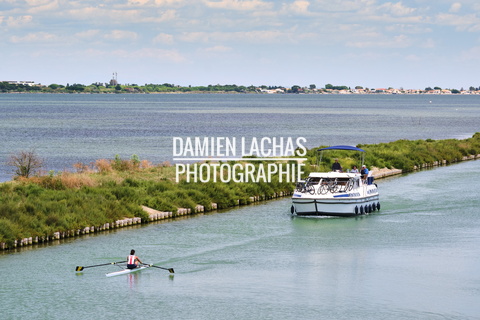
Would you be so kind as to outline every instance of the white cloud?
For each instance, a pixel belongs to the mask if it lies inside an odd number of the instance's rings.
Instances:
[[[30,33],[22,37],[20,36],[14,36],[10,37],[10,41],[14,43],[35,43],[52,42],[58,40],[57,36],[53,34],[45,32],[38,32],[34,33]]]
[[[133,6],[138,6],[136,5],[142,6],[147,4],[151,1],[149,0],[128,0],[127,4]]]
[[[144,48],[142,49],[133,51],[119,50],[115,50],[111,52],[106,53],[106,54],[117,57],[121,58],[132,59],[145,58],[162,60],[166,60],[174,62],[182,62],[186,61],[185,57],[179,53],[175,50],[168,50],[149,48]]]
[[[177,16],[176,10],[170,9],[171,10],[166,10],[166,11],[162,13],[158,19],[155,19],[156,22],[161,22],[174,20],[178,17]]]
[[[161,8],[168,7],[180,7],[190,3],[185,0],[128,0],[127,2],[127,6],[132,7],[163,7]]]
[[[206,0],[204,2],[206,6],[210,8],[223,9],[243,11],[264,10],[269,10],[273,8],[273,3],[269,2],[265,2],[260,0],[230,0],[210,1]]]
[[[200,48],[195,51],[195,59],[201,58],[200,59],[206,58],[209,59],[221,59],[227,55],[228,54],[229,59],[234,59],[239,57],[235,55],[233,48],[227,46],[221,45],[215,45],[217,46],[213,46],[204,48]]]
[[[78,21],[91,21],[96,24],[102,25],[115,24],[133,24],[156,23],[170,21],[176,19],[176,11],[173,9],[166,10],[158,13],[157,10],[149,10],[133,8],[121,9],[114,9],[106,7],[82,7],[71,9],[66,12],[69,16],[71,18]]]
[[[221,45],[217,45],[217,46],[210,47],[202,49],[199,51],[210,53],[222,53],[231,52],[233,48]]]
[[[31,43],[27,51],[69,57],[89,53],[98,57],[98,61],[110,63],[112,55],[120,61],[138,58],[161,59],[166,61],[185,62],[208,60],[226,63],[223,59],[227,56],[237,56],[239,60],[228,62],[234,65],[244,57],[251,57],[253,53],[271,58],[271,61],[285,61],[285,57],[301,57],[302,61],[324,58],[344,57],[346,53],[359,55],[376,53],[385,57],[396,55],[396,59],[405,58],[410,61],[425,59],[425,53],[451,58],[454,51],[458,58],[462,49],[465,57],[473,57],[479,49],[469,49],[477,35],[469,32],[480,32],[480,5],[473,0],[458,0],[434,2],[421,0],[198,0],[110,0],[103,1],[82,0],[0,0],[0,34],[2,50],[8,50],[12,56],[25,47],[11,44]],[[450,37],[456,37],[456,47],[451,50],[430,50],[442,46],[448,46]],[[55,47],[43,44],[55,43]],[[135,59],[139,65],[145,62]]]
[[[135,32],[120,30],[112,30],[112,31],[104,36],[105,39],[118,40],[135,40],[138,38],[138,34]]]
[[[173,36],[170,34],[161,33],[157,35],[153,40],[154,43],[167,44],[171,44],[175,41],[173,41]]]
[[[404,48],[409,47],[414,43],[411,39],[405,35],[399,35],[391,38],[385,39],[379,39],[364,41],[351,41],[346,44],[350,47],[361,48],[366,48],[370,47],[381,48]]]
[[[16,17],[10,16],[8,17],[0,16],[0,26],[4,23],[7,27],[16,28],[32,24],[33,18],[31,15],[23,15],[25,16],[20,16]]]
[[[410,15],[416,11],[416,9],[414,8],[410,8],[405,6],[400,2],[394,3],[388,2],[384,4],[379,6],[380,11],[385,11],[395,16],[403,16]]]
[[[316,0],[316,6],[317,10],[321,11],[334,12],[355,12],[362,11],[367,13],[374,10],[378,7],[378,5],[375,0]]]
[[[31,14],[35,14],[43,12],[47,12],[56,10],[60,7],[59,6],[58,0],[26,0],[28,6],[27,11],[27,12]]]
[[[432,29],[423,24],[412,24],[414,23],[407,24],[401,23],[397,23],[395,24],[389,25],[385,27],[385,30],[389,32],[399,33],[418,34],[427,33],[431,33]]]
[[[459,11],[460,11],[460,10],[462,6],[462,4],[458,2],[452,4],[449,10],[449,12],[455,13]]]
[[[311,14],[308,9],[310,5],[310,2],[305,0],[295,0],[293,3],[289,4],[284,4],[283,11],[284,13],[289,14],[291,13],[303,15],[307,15]]]
[[[176,7],[181,6],[188,3],[186,0],[155,0],[154,2],[156,6],[162,7],[169,6],[174,6]]]
[[[46,0],[25,0],[28,6],[41,6],[49,4],[53,2],[57,2],[58,1]]]
[[[301,40],[312,37],[313,33],[299,33],[292,31],[261,30],[254,30],[256,31],[222,32],[194,32],[184,33],[179,36],[180,41],[199,43],[212,43],[235,42],[253,43],[257,44],[278,43],[295,43]]]
[[[90,29],[92,30],[88,30],[76,33],[75,36],[79,38],[87,39],[96,37],[99,34],[100,30],[96,29]]]
[[[435,23],[441,25],[446,25],[453,26],[459,31],[469,31],[471,32],[478,31],[480,27],[480,18],[478,18],[476,14],[471,14],[460,16],[460,15],[444,13],[441,13],[436,16]]]

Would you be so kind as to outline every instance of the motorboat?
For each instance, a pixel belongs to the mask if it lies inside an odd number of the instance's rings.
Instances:
[[[291,214],[297,216],[331,216],[348,217],[369,214],[380,209],[379,195],[377,186],[373,181],[373,176],[362,177],[361,173],[338,170],[327,172],[311,172],[305,180],[298,181],[292,199]],[[318,149],[319,157],[318,168],[322,160],[323,152],[333,150],[340,150],[357,152],[362,155],[361,163],[363,166],[364,160],[365,150],[355,147],[341,145]]]

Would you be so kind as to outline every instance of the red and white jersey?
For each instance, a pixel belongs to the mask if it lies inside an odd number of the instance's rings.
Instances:
[[[127,264],[135,264],[136,258],[136,256],[134,255],[129,255],[127,258]]]

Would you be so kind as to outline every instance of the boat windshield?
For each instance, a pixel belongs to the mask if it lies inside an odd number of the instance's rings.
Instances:
[[[354,146],[341,145],[337,145],[339,146],[333,146],[329,147],[321,148],[317,150],[317,166],[320,170],[320,171],[331,171],[329,170],[322,170],[322,165],[326,166],[327,164],[322,161],[324,156],[324,152],[334,151],[331,153],[336,156],[340,155],[342,156],[348,154],[352,154],[349,152],[354,151],[358,156],[359,154],[361,158],[356,165],[359,168],[364,164],[365,152],[366,151],[362,149]],[[327,169],[329,168],[324,168]]]

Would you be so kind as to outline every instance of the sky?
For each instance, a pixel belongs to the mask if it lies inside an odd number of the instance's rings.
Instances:
[[[480,2],[476,0],[453,1],[431,0],[384,1],[376,0],[297,0],[293,1],[253,0],[111,0],[104,1],[80,0],[0,0],[0,81],[33,81],[44,84],[85,84],[109,82],[115,72],[120,84],[167,83],[184,86],[225,84],[281,86],[290,87],[294,85],[307,86],[314,84],[319,88],[329,84],[353,87],[421,89],[438,86],[442,88],[459,89],[480,86]]]

